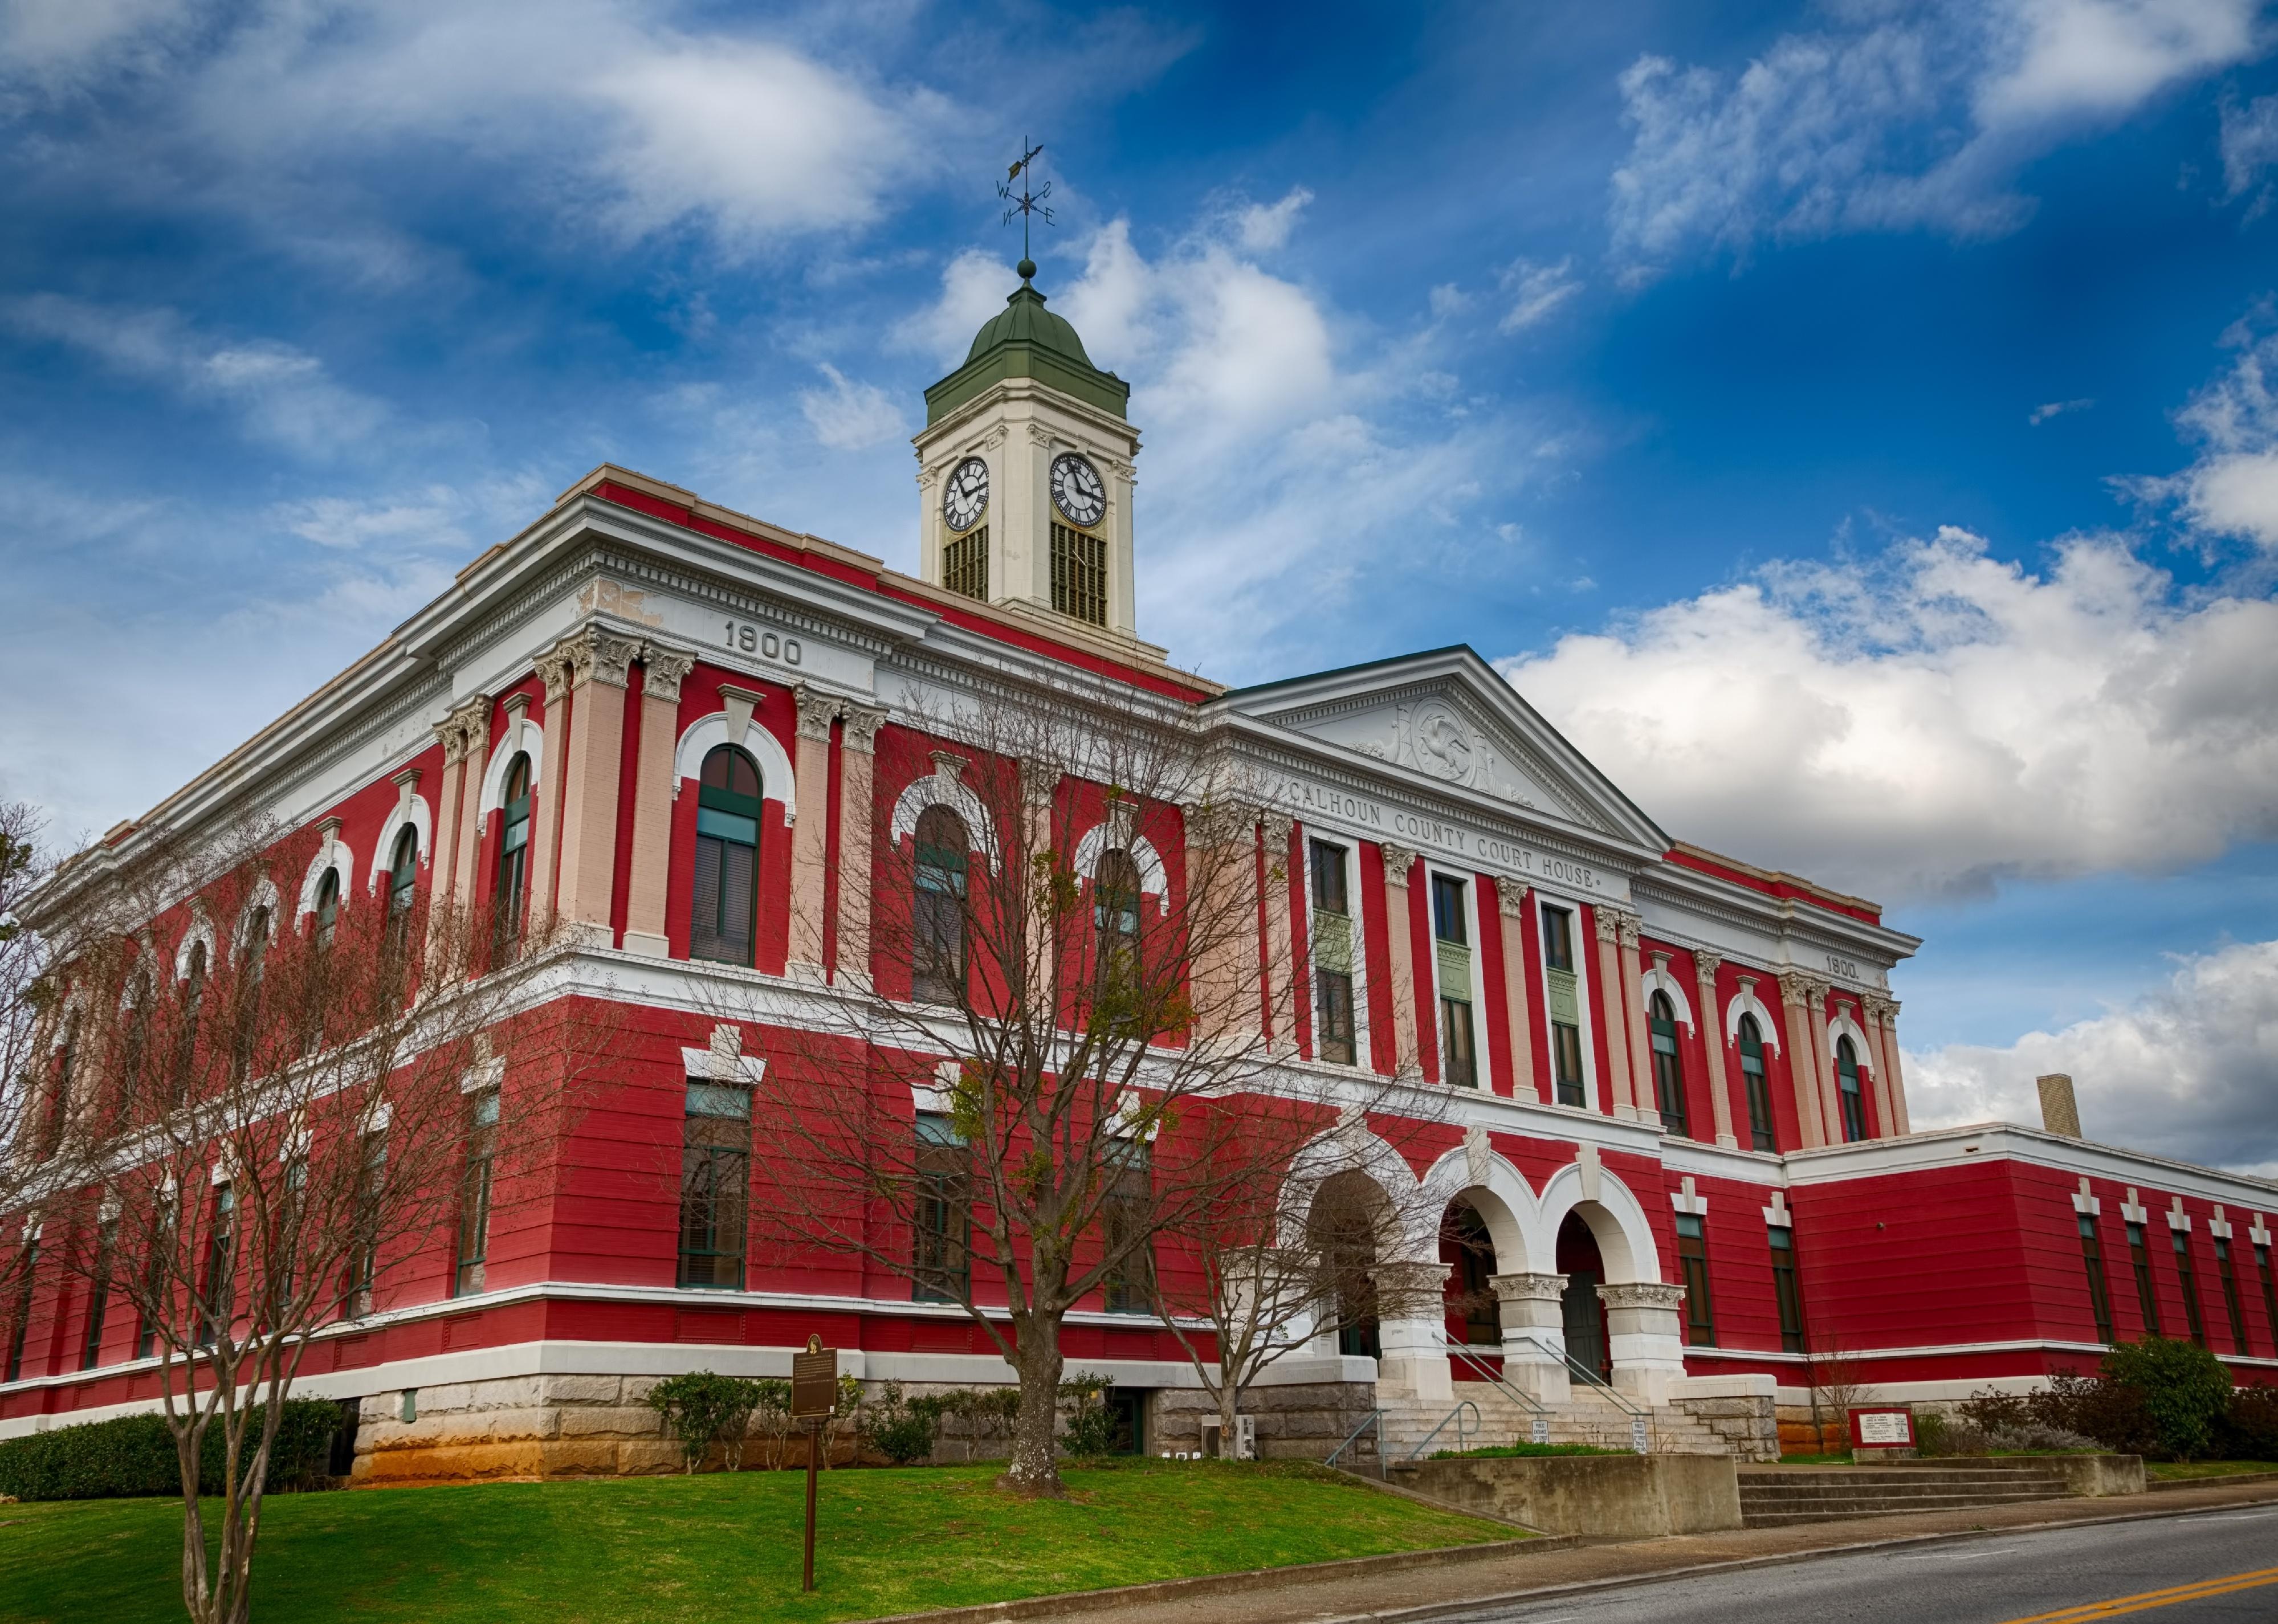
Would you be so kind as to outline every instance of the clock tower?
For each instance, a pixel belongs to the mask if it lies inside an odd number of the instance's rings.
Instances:
[[[928,582],[1065,629],[1071,620],[1120,641],[1135,642],[1132,500],[1138,438],[1126,418],[1129,385],[1092,365],[1074,330],[1033,286],[1036,264],[1024,258],[1017,268],[1023,279],[1001,312],[980,329],[962,365],[926,391],[927,426],[915,438],[921,504],[921,575]]]

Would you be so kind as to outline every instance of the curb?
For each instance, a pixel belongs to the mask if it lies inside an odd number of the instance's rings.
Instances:
[[[1494,1558],[1571,1549],[1589,1542],[1574,1536],[1543,1536],[1527,1539],[1502,1541],[1160,1581],[1131,1586],[1043,1595],[953,1609],[884,1615],[864,1624],[978,1624],[983,1620],[1016,1620],[1112,1610],[1157,1602],[1275,1588],[1291,1582],[1369,1577],[1383,1574],[1451,1566]]]
[[[2278,1496],[2265,1496],[2231,1503],[2169,1510],[2144,1510],[2106,1516],[1890,1537],[1769,1555],[1691,1564],[1654,1572],[1502,1592],[1405,1608],[1322,1618],[1317,1624],[1419,1624],[1487,1608],[1651,1584],[1683,1578],[1788,1565],[1829,1557],[1865,1553],[1877,1551],[1988,1538],[2060,1529],[2091,1527],[2162,1519],[2277,1502]]]
[[[2228,1485],[2278,1482],[2278,1472],[2262,1472],[2181,1479],[2153,1479],[2147,1482],[2146,1492],[2170,1492]]]

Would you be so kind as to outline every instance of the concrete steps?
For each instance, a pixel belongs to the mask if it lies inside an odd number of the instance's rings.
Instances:
[[[1461,1446],[1473,1448],[1533,1441],[1534,1414],[1490,1383],[1457,1381],[1451,1399],[1426,1401],[1406,1396],[1380,1396],[1384,1445],[1388,1459],[1400,1460],[1440,1427],[1423,1452],[1459,1446],[1455,1425],[1441,1426],[1455,1406],[1467,1401],[1479,1411],[1476,1426],[1466,1417]],[[1632,1447],[1632,1416],[1610,1399],[1593,1390],[1578,1390],[1570,1403],[1551,1407],[1548,1441],[1627,1451]],[[1650,1413],[1647,1446],[1658,1452],[1725,1454],[1731,1452],[1725,1440],[1703,1422],[1672,1407],[1662,1407]]]
[[[1816,1467],[1748,1467],[1738,1471],[1742,1516],[1746,1527],[1764,1528],[1915,1512],[1996,1506],[2069,1497],[2076,1491],[2062,1472],[2020,1464],[1998,1468],[1968,1465],[1874,1468]]]

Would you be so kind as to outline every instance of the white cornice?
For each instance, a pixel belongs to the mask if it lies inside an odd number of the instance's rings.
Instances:
[[[1789,1152],[1785,1156],[1790,1186],[1796,1186],[1958,1166],[1982,1161],[2012,1160],[2082,1175],[2268,1211],[2278,1206],[2278,1183],[2190,1164],[2148,1154],[2081,1140],[2016,1124],[1991,1123],[1919,1132],[1903,1137]]]

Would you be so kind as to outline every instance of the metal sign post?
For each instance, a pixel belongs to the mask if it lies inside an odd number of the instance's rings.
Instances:
[[[806,1351],[793,1355],[792,1415],[807,1431],[808,1442],[802,1589],[805,1593],[814,1590],[814,1569],[819,1459],[824,1427],[835,1409],[837,1398],[837,1354],[836,1349],[823,1349],[818,1336],[811,1335]]]

